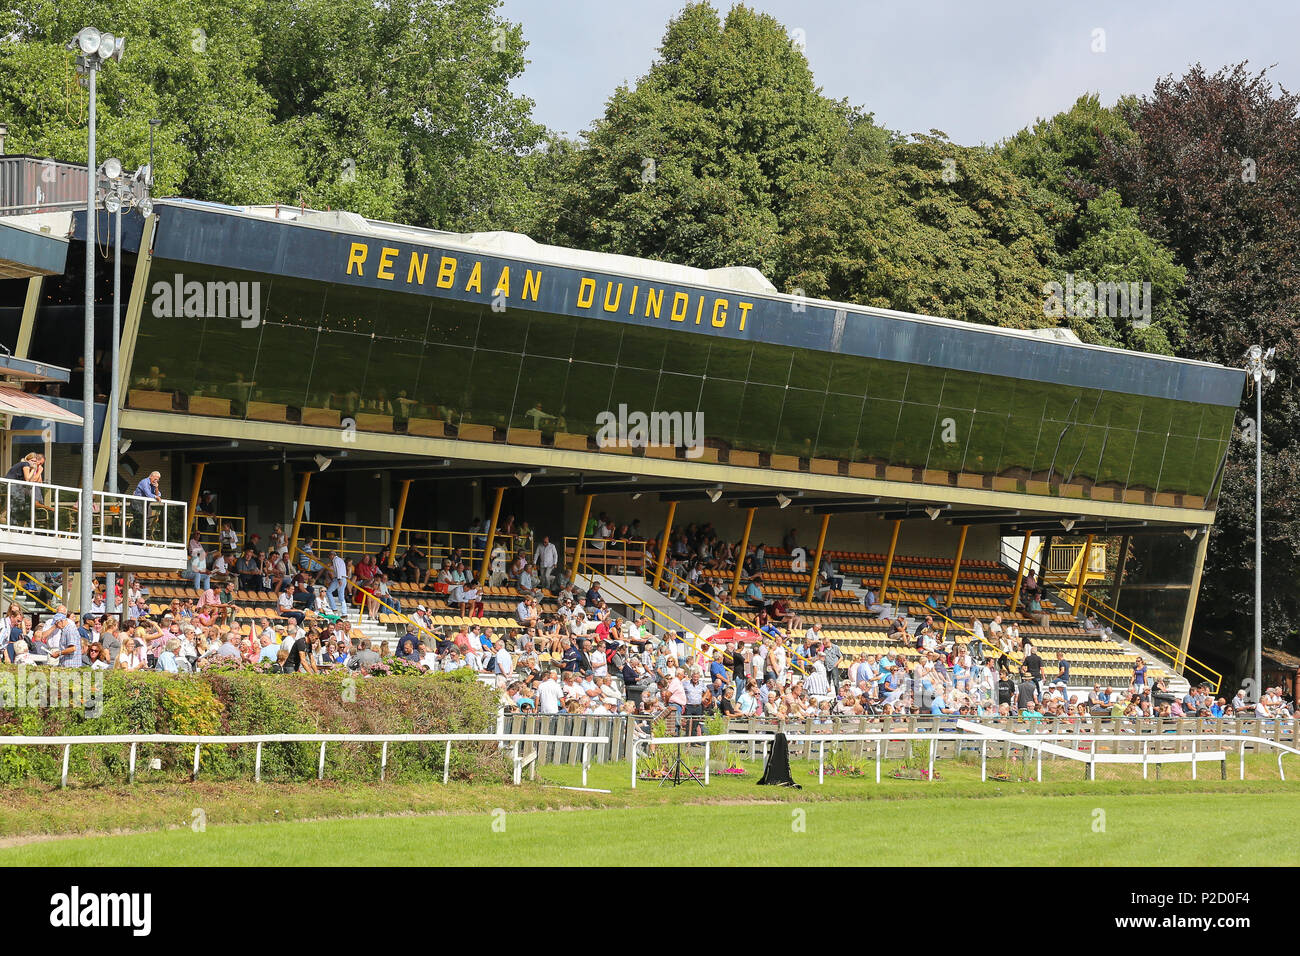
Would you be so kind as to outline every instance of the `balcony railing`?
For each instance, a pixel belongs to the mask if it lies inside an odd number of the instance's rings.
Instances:
[[[128,495],[96,491],[92,493],[91,533],[94,541],[107,544],[185,548],[186,543],[186,502],[161,499],[151,500]],[[17,533],[55,539],[79,539],[81,532],[81,490],[70,487],[0,478],[0,533]]]

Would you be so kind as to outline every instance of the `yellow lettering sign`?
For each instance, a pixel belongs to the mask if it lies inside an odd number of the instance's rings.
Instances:
[[[451,288],[454,283],[454,279],[457,268],[457,261],[455,258],[443,256],[440,262],[437,284],[438,288]]]
[[[525,299],[537,300],[540,290],[541,271],[534,273],[532,269],[527,269],[525,275],[522,296]]]
[[[465,291],[473,291],[482,292],[481,281],[481,261],[476,261],[472,273],[465,286]]]
[[[381,250],[381,256],[376,274],[379,279],[392,280],[395,278],[392,268],[394,261],[400,251],[395,248],[383,247]]]
[[[660,318],[662,304],[664,293],[664,289],[652,289],[647,291],[647,296],[645,310],[645,317],[649,317]]]
[[[351,244],[347,266],[346,274],[351,275],[355,263],[357,276],[364,276],[362,267],[366,260],[368,253],[368,246],[363,243],[357,243],[355,242]]]
[[[419,285],[424,285],[428,262],[428,254],[420,254],[412,253],[408,273],[407,280],[408,284],[418,280]]]
[[[711,319],[712,325],[717,328],[723,328],[726,324],[728,300],[720,298],[715,300],[713,307]]]
[[[611,312],[617,311],[621,298],[623,287],[623,283],[618,283],[614,299],[611,305],[611,292],[615,291],[614,288],[615,284],[611,282],[607,282],[604,300],[604,311]]]
[[[596,284],[594,279],[584,278],[580,282],[580,286],[577,298],[577,307],[583,309],[590,308],[593,303]]]
[[[670,319],[677,322],[684,321],[689,303],[689,294],[682,292],[678,292],[674,294]]]

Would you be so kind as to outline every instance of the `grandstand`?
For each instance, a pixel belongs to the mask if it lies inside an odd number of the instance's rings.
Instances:
[[[483,625],[513,635],[518,594],[513,572],[490,582],[490,555],[510,517],[557,542],[560,566],[574,581],[609,580],[615,609],[700,638],[708,628],[749,619],[734,570],[704,562],[699,579],[723,591],[680,602],[667,543],[674,530],[707,526],[740,554],[767,538],[763,591],[853,654],[881,652],[897,643],[864,597],[870,589],[913,630],[932,594],[953,618],[935,618],[947,640],[968,641],[971,616],[1015,622],[1049,663],[1063,651],[1076,687],[1125,681],[1138,654],[1158,673],[1220,687],[1219,671],[1188,653],[1197,590],[1243,376],[1238,369],[1086,345],[1061,334],[1045,335],[784,295],[751,268],[707,270],[540,245],[513,233],[458,235],[302,208],[224,206],[176,199],[124,217],[121,426],[131,448],[120,464],[119,485],[159,469],[165,495],[187,502],[185,527],[211,548],[227,524],[236,543],[263,549],[278,524],[294,557],[305,544],[355,560],[388,547],[392,559],[412,549],[428,569],[456,551],[483,588]],[[48,334],[80,311],[84,213],[13,215],[0,235],[0,336],[20,360],[72,366],[80,346],[73,336]],[[461,628],[468,620],[436,587],[393,577],[391,605],[357,627],[391,641],[424,603],[433,627]],[[192,592],[180,553],[141,573],[154,609]],[[234,619],[246,627],[277,610],[277,595],[263,588],[236,592]],[[75,429],[60,425],[52,443],[51,478],[73,481]],[[11,410],[7,424],[17,451],[42,421]],[[803,571],[777,542],[793,530],[803,544]],[[1042,578],[1042,604],[1031,609],[1023,586],[1029,573]],[[51,404],[72,405],[57,382],[33,385]],[[97,336],[106,334],[110,288],[99,286]],[[838,586],[818,587],[816,570],[829,559]],[[94,472],[101,487],[111,467],[102,441]],[[609,533],[587,534],[601,513],[613,515]],[[553,588],[542,596],[542,612],[556,610]],[[39,613],[36,594],[18,595]]]

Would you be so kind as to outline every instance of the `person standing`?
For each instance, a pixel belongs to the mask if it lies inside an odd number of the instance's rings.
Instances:
[[[36,637],[47,645],[51,663],[61,667],[78,667],[82,666],[81,653],[81,640],[79,630],[68,615],[66,607],[61,604],[56,607],[56,612],[48,626],[37,632]]]
[[[330,551],[330,566],[332,578],[327,591],[327,595],[331,609],[337,614],[342,615],[346,613],[346,598],[347,566],[345,561],[337,551]]]

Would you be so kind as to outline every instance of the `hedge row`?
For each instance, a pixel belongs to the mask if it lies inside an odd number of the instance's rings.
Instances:
[[[55,707],[34,698],[4,700],[0,706],[0,735],[53,735],[349,733],[485,733],[495,729],[496,695],[467,672],[423,676],[271,675],[242,670],[214,671],[190,675],[103,671],[102,700]],[[61,773],[62,747],[0,745],[0,784],[58,783]],[[68,777],[79,784],[121,784],[129,777],[129,744],[73,746]],[[333,743],[326,750],[325,779],[344,782],[380,779],[381,744]],[[319,743],[263,744],[262,780],[307,780],[316,778]],[[444,747],[439,744],[389,744],[385,778],[412,780],[442,778]],[[193,770],[193,746],[141,744],[137,749],[136,780],[187,779]],[[199,758],[201,779],[253,779],[256,745],[204,745]],[[508,777],[507,763],[494,745],[460,744],[452,747],[451,774],[457,780],[483,779],[498,782]],[[0,668],[0,689],[33,685],[37,671],[29,668],[21,678],[14,667]],[[162,770],[149,769],[154,758],[161,760]]]

